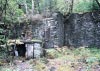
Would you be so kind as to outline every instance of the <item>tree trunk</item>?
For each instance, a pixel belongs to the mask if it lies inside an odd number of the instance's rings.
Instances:
[[[100,9],[100,4],[98,0],[95,0],[99,7]]]
[[[32,0],[32,16],[34,13],[34,1]]]
[[[40,0],[35,0],[35,5],[37,9],[36,10],[40,15],[41,10],[40,12],[40,4],[39,6]]]
[[[25,0],[25,3],[24,6],[25,4],[26,14],[28,14],[28,9],[27,5],[26,0]]]
[[[71,0],[71,3],[69,12],[72,13],[73,11],[73,6],[74,0]]]

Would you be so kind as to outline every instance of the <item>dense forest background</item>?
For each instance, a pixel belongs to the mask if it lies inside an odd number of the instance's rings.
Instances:
[[[1,16],[0,17],[1,18],[5,19],[8,23],[14,22],[13,23],[25,21],[27,19],[25,18],[26,16],[27,15],[31,13],[34,14],[40,13],[44,14],[43,13],[45,14],[45,11],[55,12],[59,11],[64,14],[68,14],[69,12],[78,13],[91,12],[89,11],[99,10],[99,6],[97,2],[97,1],[100,2],[100,0],[0,0],[0,8],[1,12],[0,10],[0,15],[3,15]],[[5,13],[4,11],[5,9],[6,11]],[[5,15],[6,12],[6,16]]]

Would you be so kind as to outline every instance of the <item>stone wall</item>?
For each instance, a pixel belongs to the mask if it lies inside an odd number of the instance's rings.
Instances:
[[[63,46],[64,40],[64,28],[63,19],[63,15],[60,13],[53,13],[50,17],[46,18],[44,18],[40,21],[35,22],[31,22],[28,24],[25,23],[20,25],[14,25],[16,26],[15,30],[16,28],[16,32],[15,35],[13,30],[12,29],[13,33],[13,36],[16,35],[16,37],[21,37],[22,33],[24,34],[24,37],[27,41],[27,39],[31,39],[35,38],[36,39],[43,40],[44,44],[45,49],[46,48],[51,48],[56,47],[60,46],[59,47]]]
[[[44,47],[47,48],[58,47],[59,45],[59,47],[63,46],[64,40],[64,28],[63,19],[63,15],[59,13],[56,13],[52,14],[53,15],[49,18],[46,18],[41,21],[43,22],[40,22],[40,25],[39,23],[37,29],[34,29],[35,32],[38,32],[34,35],[38,35],[36,36],[44,41]]]
[[[30,25],[26,25],[25,32],[31,30],[32,34],[31,32],[32,37],[31,35],[32,38],[40,39],[44,41],[44,44],[45,48],[51,48],[57,46],[61,47],[62,46],[64,45],[69,46],[79,47],[82,46],[98,46],[96,47],[100,46],[100,16],[99,12],[86,12],[88,13],[80,14],[75,13],[68,15],[70,16],[66,16],[65,22],[63,16],[61,13],[54,13],[48,18],[44,18],[40,21],[34,22],[36,23],[32,22],[31,21]],[[22,30],[23,32],[23,25],[22,25],[19,30],[16,30],[21,32],[19,33],[21,33]],[[30,26],[31,24],[31,28],[27,26]],[[30,35],[29,33],[28,37]],[[17,27],[16,29],[18,29]],[[18,34],[20,35],[22,34],[20,34]]]
[[[71,14],[67,20],[66,19],[65,24],[64,27],[65,25],[64,31],[65,29],[65,45],[76,46],[74,47],[83,46],[100,46],[100,23],[99,19],[100,21],[100,16],[99,12],[88,12],[90,13],[78,14]]]

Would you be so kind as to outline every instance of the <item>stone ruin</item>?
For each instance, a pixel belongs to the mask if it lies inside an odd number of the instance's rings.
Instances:
[[[27,27],[29,27],[25,30],[28,31],[26,30],[33,32],[31,33],[32,37],[31,35],[32,38],[41,39],[44,43],[44,47],[47,48],[59,47],[64,46],[72,46],[76,47],[85,46],[94,46],[99,47],[100,45],[100,16],[99,12],[95,11],[97,12],[89,12],[81,14],[74,13],[64,17],[61,13],[54,13],[50,16],[52,17],[44,18],[40,21],[33,23],[35,22],[31,22],[31,24],[26,26]],[[20,30],[20,34],[22,31],[23,25]]]
[[[48,48],[59,47],[63,46],[64,40],[64,28],[63,19],[63,15],[59,13],[58,15],[58,13],[54,13],[53,15],[52,13],[52,17],[44,18],[43,19],[38,21],[36,20],[32,22],[30,22],[30,23],[23,26],[23,25],[18,27],[17,25],[16,29],[16,33],[18,33],[22,36],[21,37],[20,37],[23,42],[24,43],[22,47],[19,47],[23,44],[16,46],[16,50],[19,55],[15,55],[18,56],[24,56],[29,59],[32,58],[40,58],[41,56],[45,56],[45,52],[44,48]],[[21,35],[21,32],[23,32],[23,34]],[[16,34],[17,37],[18,34],[17,34]],[[41,39],[42,43],[40,41]]]
[[[62,14],[58,13],[51,14],[54,15],[50,18],[47,18],[43,20],[43,25],[46,27],[44,28],[48,31],[45,31],[45,37],[43,37],[45,40],[45,46],[49,48],[51,47],[60,46],[58,47],[65,46],[81,47],[83,46],[86,47],[99,47],[100,45],[100,13],[99,11],[95,11],[93,12],[89,12],[81,14],[75,13],[69,15],[64,18]],[[50,28],[47,27],[51,26],[50,27]]]
[[[55,13],[55,15],[54,16],[50,18],[46,18],[42,20],[42,24],[38,25],[39,26],[35,28],[37,29],[33,30],[35,31],[33,35],[34,35],[34,37],[41,39],[44,41],[44,47],[47,48],[59,47],[63,46],[64,40],[64,31],[63,33],[64,30],[63,17],[62,15]]]
[[[25,39],[24,40],[36,38],[35,39],[43,40],[42,41],[44,45],[42,46],[45,48],[50,48],[66,46],[81,47],[88,47],[90,46],[95,47],[99,47],[100,45],[100,16],[99,12],[87,12],[89,13],[80,14],[74,13],[64,17],[61,13],[54,13],[50,16],[52,17],[44,18],[40,21],[31,22],[30,24],[24,25],[17,27],[16,26],[16,30],[18,27],[17,34],[19,31],[21,36],[21,32],[23,32],[26,34],[24,35]],[[34,44],[30,42],[30,43],[27,44],[27,43],[22,47],[24,47],[27,49],[19,49],[20,54],[24,51],[24,53],[25,55],[25,50],[28,54],[27,53],[28,58],[29,58],[33,56],[37,58],[40,57],[41,53],[42,52],[40,48],[41,48],[39,44],[36,43]],[[35,50],[32,48],[36,47],[36,50]],[[35,52],[34,55],[33,53],[32,55],[33,51]],[[39,49],[37,48],[40,47]],[[26,45],[26,47],[24,46]],[[22,50],[24,50],[22,51],[20,50]],[[30,51],[31,49],[31,53]]]
[[[65,22],[65,26],[64,24],[65,28],[64,27],[65,36],[64,34],[65,37],[65,41],[64,39],[65,45],[67,45],[77,47],[83,46],[87,47],[90,46],[95,47],[99,47],[100,45],[100,12],[96,12],[98,11],[94,12],[90,12],[82,14],[76,14],[78,13],[74,14],[76,13],[70,15]]]
[[[45,18],[41,19],[43,20],[38,20],[36,23],[36,19],[34,23],[34,21],[32,22],[31,23],[31,24],[25,26],[24,28],[22,26],[23,29],[21,29],[22,33],[24,29],[24,31],[26,40],[27,39],[29,38],[32,39],[33,38],[41,40],[44,42],[44,47],[47,48],[59,47],[63,46],[64,40],[64,28],[63,19],[63,15],[59,13],[56,13],[52,14],[52,16],[47,18]]]

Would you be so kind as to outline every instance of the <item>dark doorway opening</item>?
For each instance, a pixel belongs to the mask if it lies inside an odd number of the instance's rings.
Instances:
[[[18,44],[16,45],[16,49],[18,52],[18,56],[20,56],[25,57],[26,49],[25,44]]]

